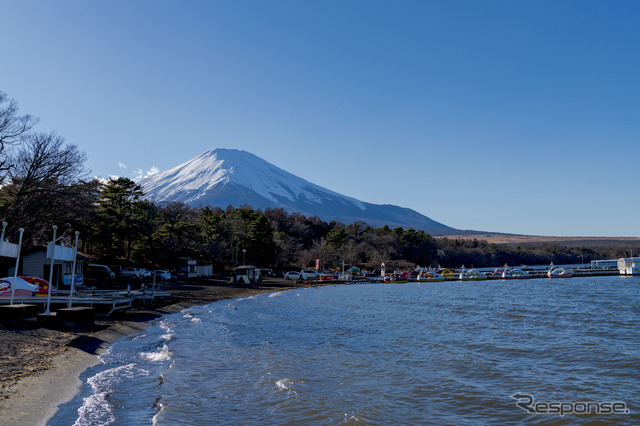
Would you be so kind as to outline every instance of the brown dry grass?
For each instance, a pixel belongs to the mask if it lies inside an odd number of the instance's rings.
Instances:
[[[483,240],[491,244],[504,244],[508,245],[531,244],[553,244],[565,246],[600,246],[623,245],[635,245],[640,243],[640,238],[636,237],[604,237],[546,236],[521,235],[505,234],[499,234],[485,233],[487,234],[467,235],[449,235],[445,237],[436,237],[439,238],[444,238],[466,240]]]

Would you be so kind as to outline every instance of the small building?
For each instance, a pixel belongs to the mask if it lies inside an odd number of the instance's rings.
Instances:
[[[199,276],[197,269],[197,260],[189,258],[180,258],[178,265],[177,272],[177,279],[183,279],[198,278]]]
[[[235,268],[235,282],[243,282],[246,284],[260,282],[260,270],[253,265],[243,265]]]
[[[213,265],[211,264],[207,264],[205,265],[196,265],[196,271],[199,275],[201,277],[209,277],[213,276]]]
[[[44,279],[49,280],[51,265],[51,259],[47,257],[47,247],[41,246],[37,246],[26,250],[22,254],[18,269],[18,275],[23,276],[32,276]],[[56,246],[56,258],[53,263],[53,287],[62,288],[61,283],[70,287],[73,264],[73,248]],[[82,253],[78,252],[76,262],[76,271],[74,280],[76,284],[85,284],[84,278],[85,262],[91,262],[92,258]],[[15,273],[15,265],[9,268],[8,272],[8,276],[13,276]]]
[[[620,258],[617,263],[618,269],[621,275],[640,275],[640,258]]]

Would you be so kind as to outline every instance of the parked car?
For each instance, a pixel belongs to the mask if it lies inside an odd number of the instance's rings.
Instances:
[[[170,280],[171,278],[171,274],[169,271],[165,270],[155,270],[154,272],[156,276],[157,279],[164,280]]]
[[[142,274],[141,269],[134,267],[126,267],[122,269],[121,274],[122,277],[126,277],[134,279],[137,279],[142,278]]]
[[[285,280],[297,280],[301,279],[301,273],[296,271],[288,271],[284,276]]]
[[[315,270],[307,269],[303,269],[301,272],[301,279],[308,280],[314,280],[319,277],[319,273]]]
[[[92,280],[105,280],[114,279],[116,275],[109,267],[105,265],[95,264],[87,264],[87,279]]]
[[[383,282],[384,280],[385,279],[381,276],[372,272],[363,272],[363,278],[368,281],[373,282]]]
[[[145,269],[141,268],[143,269],[140,269],[140,274],[141,278],[151,278],[153,274],[152,273],[150,270]]]

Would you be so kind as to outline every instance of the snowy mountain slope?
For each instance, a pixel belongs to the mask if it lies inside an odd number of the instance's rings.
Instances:
[[[372,226],[383,226],[421,229],[434,235],[449,234],[457,230],[432,220],[410,209],[389,205],[377,205],[363,202],[326,189],[307,181],[281,169],[248,152],[228,149],[214,149],[206,152],[186,162],[166,171],[158,173],[140,182],[147,196],[157,202],[180,201],[196,207],[207,205],[225,208],[229,205],[237,207],[245,204],[257,209],[274,208],[282,208],[289,212],[296,212],[309,216],[316,216],[326,221],[336,220],[348,224],[359,220],[367,222]]]

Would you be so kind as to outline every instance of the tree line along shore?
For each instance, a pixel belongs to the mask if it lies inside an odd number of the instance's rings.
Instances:
[[[640,242],[636,241],[583,246],[546,243],[496,244],[479,238],[461,237],[434,237],[421,230],[370,226],[363,222],[347,224],[288,212],[280,208],[260,210],[247,206],[194,208],[180,202],[156,203],[146,198],[139,184],[129,178],[112,178],[105,180],[90,178],[85,164],[86,156],[77,145],[65,143],[65,139],[55,133],[36,130],[37,119],[29,115],[21,115],[15,101],[0,91],[0,218],[8,223],[5,238],[17,242],[20,227],[24,229],[23,250],[51,241],[52,225],[59,226],[67,246],[72,246],[75,231],[79,232],[79,251],[92,256],[96,263],[143,266],[152,269],[175,270],[180,258],[188,257],[213,266],[214,271],[225,272],[240,264],[250,263],[259,267],[281,270],[314,267],[317,258],[322,269],[333,269],[338,262],[372,269],[384,263],[389,267],[408,268],[418,266],[458,267],[462,265],[477,267],[508,264],[562,264],[623,257],[639,252]],[[6,272],[13,262],[5,260],[0,265]]]

